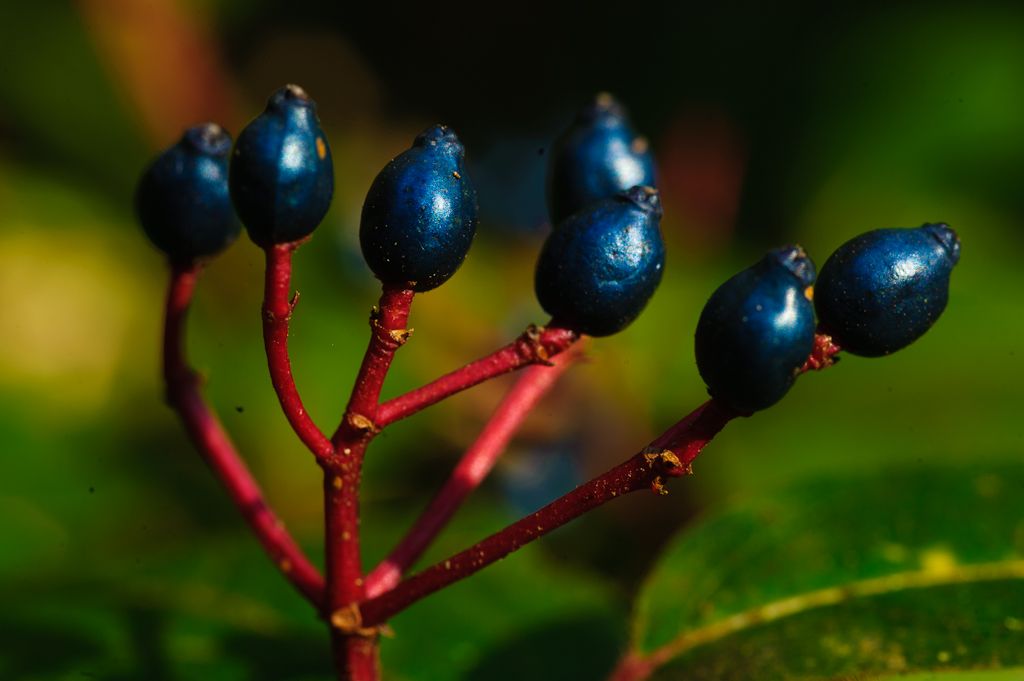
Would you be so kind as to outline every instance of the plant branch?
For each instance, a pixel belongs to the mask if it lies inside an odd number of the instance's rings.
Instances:
[[[263,331],[265,347],[272,383],[286,418],[300,439],[318,459],[323,460],[334,452],[331,442],[312,420],[304,406],[295,384],[291,369],[288,348],[289,321],[298,299],[298,292],[290,299],[291,267],[292,252],[298,247],[297,243],[276,244],[265,248],[266,260],[265,290],[263,308]]]
[[[691,473],[690,464],[700,451],[737,413],[712,400],[704,404],[670,429],[646,448],[626,461],[553,502],[471,547],[403,581],[393,589],[360,604],[361,623],[365,626],[379,625],[413,603],[438,590],[467,577],[524,546],[609,501],[629,493],[644,489],[665,493],[665,479]]]
[[[361,626],[354,604],[364,598],[364,584],[360,552],[359,517],[359,493],[363,460],[366,448],[378,430],[375,423],[381,390],[395,353],[407,340],[410,333],[407,323],[414,292],[410,289],[384,285],[379,304],[370,315],[371,336],[342,421],[332,439],[333,454],[320,462],[324,470],[325,538],[327,573],[327,603],[331,628],[332,647],[337,667],[343,678],[353,681],[377,681],[379,674],[377,630]]]
[[[336,446],[343,442],[351,442],[376,433],[386,424],[381,423],[379,401],[383,384],[397,350],[408,340],[412,330],[407,328],[409,314],[414,294],[413,290],[384,284],[378,307],[371,311],[370,319],[371,335],[345,414],[332,439]]]
[[[391,589],[398,584],[402,575],[422,554],[448,522],[467,497],[477,488],[490,472],[527,416],[563,373],[581,354],[581,346],[577,344],[553,359],[550,366],[536,365],[528,367],[505,396],[480,434],[464,454],[443,486],[413,526],[385,560],[369,573],[366,580],[366,594],[371,598]]]
[[[179,414],[191,439],[259,540],[267,554],[296,589],[319,611],[323,611],[325,590],[323,578],[306,557],[264,499],[262,492],[218,420],[202,397],[199,389],[200,379],[187,363],[184,347],[185,322],[198,274],[198,268],[175,266],[172,270],[166,305],[163,353],[163,370],[168,402]]]
[[[514,341],[494,352],[419,388],[380,404],[376,424],[381,428],[406,417],[462,391],[488,380],[531,364],[547,364],[555,356],[568,348],[579,339],[579,334],[552,322],[546,327],[530,327]]]

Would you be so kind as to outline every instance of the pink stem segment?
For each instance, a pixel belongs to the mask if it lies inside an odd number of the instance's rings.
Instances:
[[[379,409],[375,423],[381,428],[406,417],[462,391],[488,380],[531,364],[546,364],[555,356],[568,348],[579,339],[579,334],[553,322],[546,328],[531,327],[513,342],[500,349],[457,370],[445,375],[426,385],[383,403]]]
[[[691,472],[690,464],[700,451],[737,413],[712,400],[707,402],[655,440],[650,446],[621,464],[468,549],[434,565],[400,583],[396,587],[362,603],[360,607],[361,621],[364,626],[379,625],[411,604],[436,591],[473,574],[485,567],[582,515],[620,496],[643,489],[649,489],[665,494],[665,478],[682,476]]]
[[[490,472],[527,416],[565,371],[580,354],[580,344],[553,358],[551,366],[537,365],[528,367],[503,399],[478,437],[465,453],[442,488],[414,525],[386,559],[370,572],[366,580],[366,594],[370,599],[398,585],[402,575],[422,554],[448,522],[467,497],[477,488]]]
[[[333,449],[331,442],[315,424],[306,410],[296,387],[291,369],[288,348],[289,321],[299,296],[290,299],[291,265],[292,254],[298,246],[298,242],[268,246],[265,250],[266,258],[265,292],[263,307],[263,331],[265,347],[272,383],[286,418],[300,439],[318,459],[322,460],[332,455]]]
[[[262,492],[216,417],[203,399],[199,390],[200,379],[187,363],[184,347],[185,321],[198,274],[196,267],[173,267],[166,304],[163,355],[163,370],[168,402],[179,414],[191,439],[257,537],[266,552],[288,580],[319,612],[325,608],[325,588],[323,578],[306,557],[264,499]]]

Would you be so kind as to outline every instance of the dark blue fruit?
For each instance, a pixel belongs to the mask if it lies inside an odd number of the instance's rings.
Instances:
[[[594,201],[606,198],[637,185],[655,186],[654,162],[645,139],[636,135],[623,107],[609,95],[605,93],[598,96],[595,101],[581,110],[572,125],[555,143],[551,154],[547,185],[547,197],[552,224],[557,224],[573,213]]]
[[[664,264],[664,248],[659,228],[662,211],[658,191],[649,187],[639,186],[591,204],[568,218],[551,232],[541,252],[535,275],[535,290],[540,303],[557,324],[594,336],[610,335],[623,329],[640,314],[660,282]]]
[[[333,193],[333,170],[329,146],[317,119],[315,102],[298,86],[288,84],[271,95],[265,110],[245,128],[239,136],[231,159],[230,174],[231,197],[252,241],[263,247],[300,240],[312,233],[327,212]]]
[[[905,229],[897,228],[875,230],[858,236],[839,247],[824,265],[816,289],[815,304],[823,331],[829,334],[843,350],[862,356],[879,356],[888,354],[907,346],[926,332],[942,313],[947,304],[950,275],[960,256],[960,241],[955,232],[945,224],[926,224],[921,227]]]
[[[238,235],[240,228],[229,198],[227,157],[231,146],[231,137],[216,124],[206,123],[188,129],[177,143],[158,156],[141,177],[135,196],[135,206],[139,221],[150,240],[174,262],[186,264],[215,254],[227,247]]]
[[[798,372],[812,351],[815,334],[814,308],[811,301],[815,272],[814,264],[799,246],[790,246],[770,251],[756,264],[730,278],[713,293],[703,309],[695,335],[696,358],[699,371],[713,397],[740,412],[747,413],[763,409],[779,401],[791,387]]]
[[[417,291],[431,290],[443,283],[455,273],[468,253],[477,225],[477,203],[476,192],[464,169],[464,148],[453,131],[439,124],[428,129],[416,137],[412,146],[388,163],[372,183],[363,206],[360,229],[360,240],[364,258],[375,275],[384,283],[408,286]]]

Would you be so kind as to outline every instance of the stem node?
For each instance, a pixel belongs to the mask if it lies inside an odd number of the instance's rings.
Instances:
[[[345,417],[348,424],[353,430],[359,433],[364,437],[368,435],[374,435],[380,432],[380,428],[368,417],[362,414],[354,412],[349,412]]]
[[[363,625],[361,612],[357,603],[353,603],[333,611],[329,619],[331,627],[346,636],[369,639],[374,641],[383,635],[392,636],[394,632],[386,625],[380,625],[367,627]]]

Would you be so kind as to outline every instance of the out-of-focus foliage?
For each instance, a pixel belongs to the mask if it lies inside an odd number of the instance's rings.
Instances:
[[[294,80],[316,98],[336,163],[336,199],[325,223],[297,256],[295,286],[304,293],[291,328],[295,375],[313,417],[327,429],[338,419],[366,340],[366,316],[377,286],[357,253],[359,206],[373,176],[428,123],[448,122],[465,142],[484,218],[467,262],[449,283],[415,301],[413,340],[402,350],[385,392],[392,395],[485,352],[543,318],[532,293],[532,268],[543,233],[543,178],[547,146],[580,103],[601,89],[616,93],[653,145],[660,166],[668,257],[663,283],[644,314],[622,334],[592,343],[590,357],[545,401],[497,471],[428,561],[501,526],[526,499],[549,498],[634,451],[705,398],[692,355],[692,335],[701,306],[716,286],[770,247],[799,241],[820,265],[834,247],[865,229],[946,221],[960,232],[964,249],[944,316],[922,340],[888,359],[847,358],[824,374],[803,376],[780,405],[728,427],[667,498],[626,498],[397,620],[383,653],[397,678],[440,678],[414,658],[418,649],[457,678],[496,678],[498,669],[542,679],[537,656],[563,650],[601,650],[600,665],[579,667],[580,678],[599,678],[625,640],[626,603],[664,538],[708,506],[826,478],[885,479],[894,464],[905,471],[968,460],[980,465],[1019,460],[1024,442],[1021,420],[1024,211],[1024,12],[994,1],[970,6],[858,4],[856,12],[803,4],[752,3],[745,9],[656,4],[630,16],[521,2],[497,26],[486,3],[398,8],[321,1],[81,0],[76,3],[0,2],[0,289],[5,293],[0,325],[0,601],[4,602],[0,670],[2,678],[328,678],[325,632],[260,554],[163,404],[156,370],[164,265],[133,222],[130,191],[147,158],[195,122],[214,118],[236,134],[274,88]],[[282,517],[316,558],[320,550],[319,474],[280,416],[266,373],[258,324],[262,254],[243,239],[207,269],[191,320],[190,353],[208,377],[208,392]],[[366,560],[380,558],[427,500],[508,384],[498,380],[391,429],[373,445],[366,475]]]

